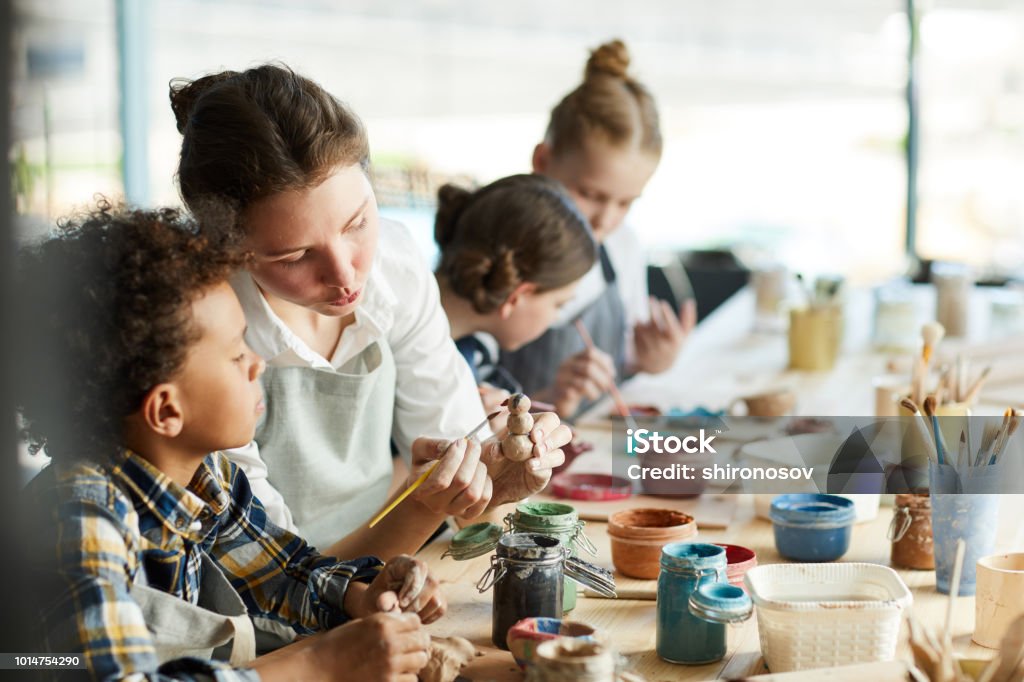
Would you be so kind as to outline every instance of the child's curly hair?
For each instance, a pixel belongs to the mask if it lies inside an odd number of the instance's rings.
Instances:
[[[14,335],[19,360],[15,378],[17,405],[23,419],[23,433],[33,452],[43,448],[54,459],[107,459],[121,447],[123,419],[139,408],[145,395],[153,386],[170,379],[181,369],[190,346],[201,334],[191,321],[191,303],[246,262],[247,256],[232,242],[215,243],[200,235],[197,224],[176,209],[142,210],[113,206],[104,199],[91,211],[61,221],[55,236],[21,251],[17,272],[18,317]]]

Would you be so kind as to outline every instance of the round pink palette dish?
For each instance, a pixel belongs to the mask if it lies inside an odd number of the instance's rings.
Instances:
[[[563,473],[551,478],[551,491],[558,497],[577,500],[598,501],[608,501],[628,498],[632,492],[632,484],[629,480],[604,474],[590,473]]]

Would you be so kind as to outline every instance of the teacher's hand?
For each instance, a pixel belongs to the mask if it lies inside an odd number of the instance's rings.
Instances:
[[[570,442],[572,435],[569,427],[561,423],[557,415],[551,412],[535,414],[534,426],[529,435],[534,444],[530,458],[521,462],[515,462],[505,457],[501,451],[501,441],[494,436],[483,443],[481,457],[493,482],[493,491],[488,508],[519,500],[541,491],[550,480],[551,470],[564,462],[564,454],[560,448]]]
[[[411,485],[437,461],[437,465],[422,484],[412,493],[412,497],[434,513],[472,518],[482,513],[491,501],[493,489],[487,466],[481,459],[481,446],[478,441],[461,438],[451,441],[426,437],[416,439],[412,446],[412,467],[405,486]]]

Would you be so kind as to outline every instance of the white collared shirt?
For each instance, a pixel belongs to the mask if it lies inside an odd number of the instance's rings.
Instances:
[[[453,438],[466,434],[486,417],[470,368],[452,342],[448,320],[441,306],[436,282],[411,235],[403,225],[381,218],[379,244],[353,323],[346,327],[330,360],[315,352],[279,319],[247,272],[238,273],[231,282],[243,308],[248,326],[245,341],[273,367],[305,367],[337,370],[379,339],[389,344],[396,364],[396,384],[392,436],[402,456],[408,461],[413,440],[422,436]],[[296,533],[297,529],[284,499],[267,479],[267,468],[255,442],[227,453],[247,474],[254,494],[263,502],[270,520]],[[368,449],[386,456],[388,449],[385,445]],[[310,485],[316,485],[316,471],[310,471]],[[479,436],[483,440],[491,435],[486,426]],[[338,410],[346,409],[345,403],[339,403]]]

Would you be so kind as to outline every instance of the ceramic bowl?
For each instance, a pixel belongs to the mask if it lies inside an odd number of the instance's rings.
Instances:
[[[561,637],[567,637],[590,641],[595,639],[596,629],[584,623],[547,617],[531,617],[519,621],[509,629],[506,642],[518,666],[524,671],[535,659],[537,647],[543,642]]]

